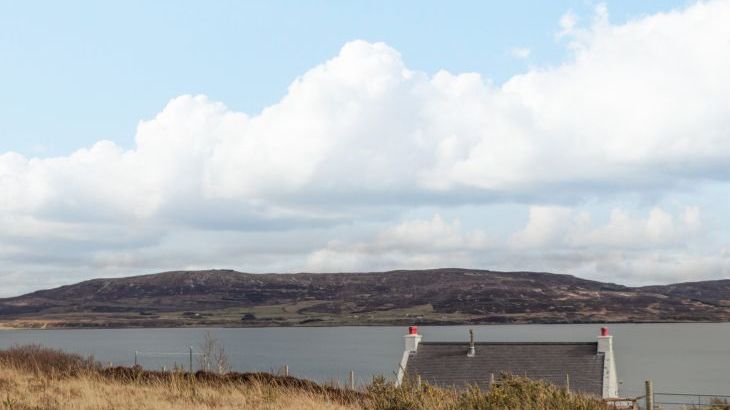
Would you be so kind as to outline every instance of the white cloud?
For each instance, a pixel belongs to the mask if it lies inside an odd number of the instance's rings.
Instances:
[[[459,220],[445,221],[437,214],[431,219],[423,219],[407,220],[378,232],[370,241],[351,243],[334,240],[329,242],[327,246],[312,253],[308,259],[308,269],[330,271],[371,269],[375,266],[382,269],[405,268],[424,268],[454,264],[453,266],[468,266],[473,259],[471,252],[484,250],[489,243],[486,233],[478,229],[467,231],[463,229]]]
[[[517,59],[526,59],[530,56],[531,52],[530,48],[522,47],[515,47],[510,50],[510,55],[513,57]]]
[[[323,227],[363,220],[399,219],[399,212],[415,207],[516,200],[532,204],[577,203],[586,198],[616,197],[631,192],[654,192],[665,197],[708,180],[730,180],[730,53],[725,52],[730,41],[730,2],[712,1],[615,25],[610,24],[605,6],[599,6],[591,24],[582,28],[576,15],[566,14],[560,21],[560,36],[570,42],[572,57],[557,67],[538,67],[496,86],[476,73],[455,74],[443,71],[431,75],[408,68],[397,51],[383,43],[348,42],[335,57],[298,77],[281,100],[255,116],[236,112],[203,96],[182,96],[172,99],[156,117],[139,123],[133,148],[124,149],[106,140],[62,157],[30,159],[14,153],[0,154],[0,221],[8,228],[0,234],[0,254],[45,255],[62,251],[82,260],[87,250],[102,248],[113,255],[115,247],[159,243],[185,229],[249,232]],[[594,228],[584,216],[557,208],[534,208],[534,220],[512,240],[524,248],[538,248],[552,243],[615,248],[632,241],[650,246],[669,246],[700,227],[699,210],[690,210],[679,216],[657,209],[639,220],[616,211],[607,225]],[[450,252],[457,262],[474,238],[464,238],[453,221],[418,221],[389,233],[388,239],[424,230],[424,234],[400,238],[425,265],[430,244],[417,240],[440,228],[442,234],[431,237],[439,250],[452,245]],[[214,239],[206,245],[213,248],[225,246]],[[113,236],[115,244],[98,245]],[[23,270],[16,262],[7,271]],[[388,252],[384,246],[366,252]],[[34,245],[30,236],[44,240]]]
[[[564,207],[530,207],[528,219],[524,227],[502,238],[486,234],[482,229],[464,228],[458,220],[450,222],[444,220],[437,214],[430,219],[407,220],[381,230],[367,238],[355,240],[332,240],[325,246],[311,253],[308,258],[308,269],[328,271],[443,267],[447,266],[478,267],[507,270],[527,270],[568,272],[598,279],[623,282],[629,284],[639,284],[705,277],[715,278],[730,271],[730,260],[726,252],[715,253],[693,248],[693,244],[702,236],[699,208],[687,207],[673,214],[660,208],[649,209],[644,217],[637,217],[620,208],[613,209],[606,223],[593,223],[597,215],[586,210]]]
[[[560,241],[564,240],[564,236],[573,229],[572,225],[576,224],[582,217],[575,216],[571,209],[563,207],[555,207],[535,206],[530,208],[528,222],[524,229],[513,234],[511,238],[512,245],[518,248],[541,247],[549,247]]]
[[[479,75],[439,72],[432,76],[408,68],[397,51],[384,44],[355,41],[345,45],[337,57],[309,71],[293,82],[283,99],[252,118],[202,96],[174,98],[156,118],[139,123],[134,150],[124,150],[110,142],[102,142],[63,158],[27,159],[11,153],[0,157],[5,208],[51,211],[95,208],[114,215],[150,216],[174,202],[191,197],[203,200],[232,199],[246,203],[298,201],[303,196],[317,201],[364,191],[381,198],[439,197],[460,190],[548,198],[554,188],[581,194],[589,187],[614,191],[671,187],[679,181],[726,177],[730,151],[716,148],[730,144],[730,119],[726,109],[730,86],[730,55],[724,51],[730,38],[730,4],[720,1],[695,5],[683,11],[651,16],[618,26],[608,24],[601,7],[592,26],[583,29],[573,60],[555,68],[532,70],[495,87]],[[562,25],[576,28],[567,16]]]
[[[462,232],[461,222],[457,219],[450,223],[442,219],[437,213],[431,220],[408,220],[385,230],[378,235],[377,242],[382,249],[393,248],[409,248],[423,251],[480,248],[486,245],[487,238],[484,232],[477,230],[470,232]]]
[[[576,26],[578,22],[578,17],[571,9],[561,16],[559,23],[560,31],[557,32],[556,37],[560,39],[566,36],[574,35]]]
[[[618,249],[653,248],[684,244],[695,235],[700,233],[700,212],[698,207],[688,207],[679,215],[675,216],[660,208],[656,207],[650,210],[645,218],[635,218],[618,208],[612,209],[609,221],[602,225],[594,226],[591,215],[586,212],[563,207],[534,206],[530,208],[528,221],[525,227],[511,236],[510,244],[517,249],[534,248],[552,249],[573,248],[591,248],[599,249],[614,248]]]

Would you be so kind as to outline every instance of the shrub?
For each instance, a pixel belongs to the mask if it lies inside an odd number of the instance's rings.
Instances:
[[[419,410],[423,409],[496,410],[522,409],[527,410],[549,409],[562,410],[604,410],[609,408],[602,400],[593,397],[570,393],[551,384],[522,377],[507,375],[502,375],[498,383],[486,392],[474,386],[464,391],[438,388],[424,384],[420,386],[406,380],[399,388],[381,378],[375,380],[368,388],[369,395],[364,407],[379,410]]]
[[[84,357],[80,355],[71,353],[64,352],[60,350],[43,347],[39,345],[16,345],[4,350],[0,350],[0,364],[41,374],[73,375],[83,371],[95,371],[101,368],[100,364],[94,360],[92,356]]]
[[[502,375],[498,383],[485,393],[474,387],[461,394],[455,408],[472,410],[485,409],[528,409],[581,410],[607,409],[608,407],[602,400],[589,396],[572,393],[549,383],[511,375]]]
[[[374,378],[372,383],[367,388],[367,397],[364,403],[364,407],[376,410],[415,410],[441,408],[448,408],[448,404],[453,402],[458,396],[455,391],[433,387],[427,384],[418,385],[410,380],[406,379],[402,385],[397,387],[393,383],[387,382],[383,376]]]

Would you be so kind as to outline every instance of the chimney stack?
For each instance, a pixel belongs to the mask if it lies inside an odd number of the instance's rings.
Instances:
[[[474,357],[475,355],[475,349],[474,336],[473,329],[469,329],[470,340],[469,349],[467,355],[467,357]]]
[[[405,346],[405,352],[416,352],[419,344],[421,340],[422,336],[418,334],[417,330],[417,326],[409,326],[408,330],[408,334],[404,336]]]
[[[597,337],[598,343],[598,353],[605,353],[612,352],[612,337],[609,333],[608,327],[602,327],[600,330],[600,336]]]
[[[403,380],[410,355],[416,353],[422,336],[418,334],[418,330],[416,326],[409,326],[408,330],[408,334],[404,335],[405,348],[403,354],[396,376],[396,386],[400,386]]]
[[[598,344],[597,349],[597,353],[603,353],[604,357],[603,392],[603,398],[609,398],[618,397],[618,381],[612,342],[612,338],[607,327],[602,327],[600,331],[600,336],[597,337]]]

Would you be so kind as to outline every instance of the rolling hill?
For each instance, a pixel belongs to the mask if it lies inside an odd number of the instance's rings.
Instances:
[[[228,270],[180,271],[113,279],[96,279],[0,300],[0,324],[12,327],[125,327],[188,326],[394,325],[411,324],[526,323],[648,322],[679,321],[730,321],[730,280],[686,283],[661,286],[631,287],[582,279],[568,275],[532,272],[502,272],[467,269],[432,269],[360,273],[249,274]]]

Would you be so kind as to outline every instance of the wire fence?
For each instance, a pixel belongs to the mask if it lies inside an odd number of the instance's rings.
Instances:
[[[652,380],[645,381],[645,395],[633,398],[633,406],[620,407],[627,408],[653,410],[700,410],[704,409],[723,410],[730,410],[730,395],[716,394],[688,393],[683,393],[660,391],[654,391]],[[624,399],[606,399],[608,404],[617,404]]]
[[[705,409],[709,408],[730,410],[730,395],[681,393],[661,392],[654,392],[654,402],[655,406],[665,409]]]
[[[185,369],[192,372],[197,368],[194,364],[194,358],[204,357],[204,353],[197,351],[196,352],[192,346],[190,346],[187,352],[147,352],[135,350],[134,353],[134,366],[140,366],[143,359],[158,359],[156,362],[169,363],[170,359],[178,358],[182,359],[179,364],[181,369]],[[178,368],[178,363],[176,359],[173,364],[172,368]],[[161,370],[165,371],[167,366],[161,364]]]
[[[667,392],[654,392],[651,381],[646,381],[646,394],[641,396],[606,399],[603,399],[610,408],[623,409],[674,410],[698,410],[707,409],[730,410],[730,395],[716,394],[683,393]],[[149,368],[150,361],[163,371],[172,370],[180,370],[193,372],[199,370],[208,370],[204,364],[196,365],[195,361],[207,355],[201,351],[196,351],[191,345],[186,352],[170,352],[134,351],[134,365]],[[331,378],[326,384],[338,387],[348,387],[355,390],[358,385],[355,372],[351,370],[346,378],[346,382],[339,377]],[[290,375],[289,366],[285,364],[278,369],[270,369],[271,373],[286,376]],[[493,377],[489,383],[495,383]],[[204,358],[201,363],[207,362]]]
[[[133,352],[133,365],[142,367],[151,370],[158,369],[162,371],[174,371],[176,370],[194,372],[199,370],[212,371],[218,371],[215,367],[215,363],[209,363],[211,354],[196,350],[191,346],[188,351],[182,352],[164,352],[142,351],[137,350]],[[319,380],[313,379],[313,380],[326,385],[339,388],[359,389],[366,385],[370,379],[357,376],[354,370],[349,370],[345,375],[339,374],[337,376]],[[284,364],[279,367],[274,367],[263,370],[263,371],[281,376],[291,376],[289,365]],[[111,362],[108,364],[113,367],[114,363]]]

